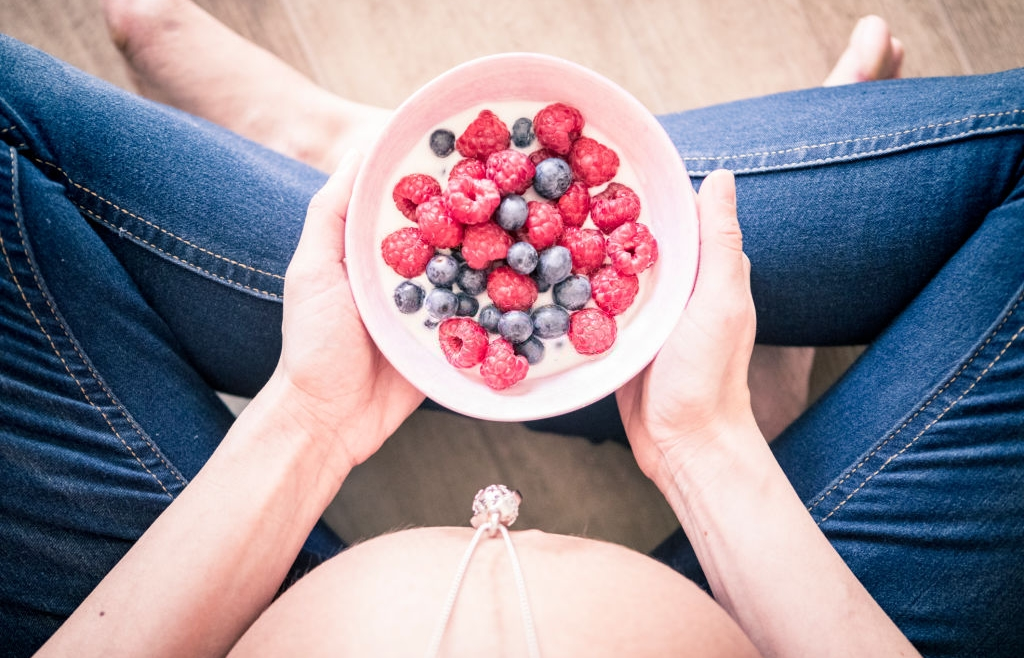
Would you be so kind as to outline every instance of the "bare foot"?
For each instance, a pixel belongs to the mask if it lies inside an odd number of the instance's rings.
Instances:
[[[367,151],[390,114],[388,110],[347,101],[322,88],[272,54],[235,33],[189,0],[103,0],[103,9],[111,37],[124,56],[140,94],[210,120],[259,143],[325,171],[332,171],[344,152],[351,148]]]
[[[888,25],[881,17],[870,15],[859,20],[851,34],[849,44],[824,82],[822,86],[835,86],[873,80],[899,78],[904,52],[903,44],[891,35]]]

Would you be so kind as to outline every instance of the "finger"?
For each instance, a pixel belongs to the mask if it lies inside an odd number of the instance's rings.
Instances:
[[[719,296],[727,291],[747,288],[749,280],[747,260],[743,252],[742,234],[737,219],[735,182],[732,173],[726,170],[716,170],[705,179],[698,195],[698,212],[700,223],[700,240],[701,244],[698,274],[694,296]]]
[[[340,263],[344,257],[344,223],[353,184],[362,157],[357,151],[351,150],[343,157],[337,169],[329,178],[323,187],[314,195],[309,204],[305,221],[295,256],[300,259],[317,263]]]

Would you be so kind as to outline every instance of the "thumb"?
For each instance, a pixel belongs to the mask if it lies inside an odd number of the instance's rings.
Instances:
[[[315,264],[324,265],[342,262],[344,255],[344,233],[345,217],[354,181],[360,165],[361,155],[355,151],[349,151],[341,160],[337,169],[310,201],[295,257],[302,260],[307,260]]]
[[[743,252],[742,233],[737,219],[735,179],[729,170],[715,170],[702,183],[697,199],[700,228],[700,254],[698,276],[694,296],[718,296],[727,290],[742,289],[749,285],[749,262]]]

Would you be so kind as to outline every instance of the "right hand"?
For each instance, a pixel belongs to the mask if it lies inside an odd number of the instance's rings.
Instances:
[[[706,177],[697,196],[701,247],[698,273],[693,295],[672,334],[651,364],[616,393],[620,411],[632,448],[642,470],[665,492],[680,464],[689,464],[705,448],[739,431],[760,433],[753,418],[746,379],[753,345],[756,323],[750,288],[750,263],[742,249],[742,237],[736,214],[735,183],[731,172],[719,170]]]

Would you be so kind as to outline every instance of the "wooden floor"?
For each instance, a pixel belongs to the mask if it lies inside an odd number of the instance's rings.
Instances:
[[[657,113],[815,85],[825,77],[858,17],[872,12],[885,17],[906,46],[905,76],[979,73],[1024,66],[1024,0],[721,0],[713,3],[702,0],[434,0],[201,0],[201,4],[233,29],[271,51],[330,90],[357,101],[393,108],[422,84],[449,67],[476,56],[512,50],[545,52],[575,60],[617,81]],[[368,463],[353,474],[327,518],[350,540],[398,527],[425,524],[466,524],[471,496],[481,486],[499,480],[523,489],[526,498],[521,526],[599,537],[647,550],[676,525],[673,517],[622,447],[531,433],[514,426],[471,421],[446,414],[419,412]],[[132,88],[120,58],[108,39],[97,0],[3,0],[0,4],[0,29],[120,86]],[[821,353],[815,387],[819,391],[848,360],[850,351],[834,350]]]
[[[602,73],[624,86],[657,113],[818,84],[830,68],[857,18],[870,12],[884,16],[907,47],[906,76],[982,73],[1024,65],[1024,4],[1019,0],[725,0],[710,3],[699,0],[489,0],[440,0],[428,3],[415,0],[202,0],[198,3],[241,34],[263,46],[332,91],[362,102],[392,107],[436,74],[469,58],[502,51],[521,50],[545,52],[573,59]],[[131,88],[115,51],[108,41],[97,0],[5,0],[0,5],[0,29],[126,88]]]

